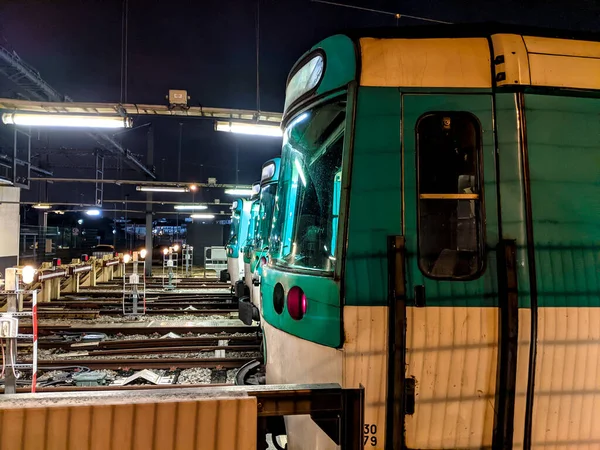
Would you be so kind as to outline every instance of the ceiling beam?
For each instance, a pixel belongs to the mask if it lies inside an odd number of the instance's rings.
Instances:
[[[197,106],[186,106],[174,107],[166,105],[106,103],[82,102],[52,102],[21,100],[0,98],[0,109],[6,110],[10,112],[53,113],[101,115],[152,116],[169,116],[195,118],[203,118],[225,120],[232,120],[273,125],[280,125],[282,118],[282,113],[239,109],[220,108]]]
[[[127,180],[109,179],[99,180],[88,178],[65,178],[43,177],[30,177],[31,181],[65,182],[82,183],[104,183],[122,185],[128,184],[131,185],[156,186],[170,186],[177,187],[195,185],[199,187],[208,188],[239,189],[250,189],[252,185],[230,184],[213,184],[194,182],[155,181],[133,180]]]
[[[25,63],[15,52],[11,52],[0,45],[0,74],[4,75],[17,86],[21,89],[24,96],[38,100],[34,101],[25,100],[26,103],[31,103],[52,104],[56,102],[59,104],[68,105],[74,102],[67,96],[62,95],[48,84],[35,69]],[[123,156],[127,164],[133,167],[152,179],[156,179],[156,175],[147,167],[134,157],[129,150],[124,148],[110,136],[98,133],[88,132],[87,134],[106,150]]]

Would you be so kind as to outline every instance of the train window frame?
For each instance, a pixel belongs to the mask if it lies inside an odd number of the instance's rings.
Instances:
[[[416,180],[416,207],[417,229],[417,262],[420,272],[427,278],[438,281],[470,281],[480,278],[485,272],[487,267],[486,254],[486,231],[483,158],[483,127],[478,117],[470,111],[459,110],[455,111],[429,111],[421,115],[415,123],[415,158]],[[471,121],[475,129],[475,148],[473,154],[477,159],[475,165],[475,180],[474,185],[479,193],[475,194],[450,194],[445,198],[446,194],[421,194],[420,147],[420,127],[423,121],[432,117],[437,117],[441,120],[447,116],[452,118],[465,117]],[[475,255],[477,259],[476,270],[464,276],[458,276],[446,274],[442,275],[434,275],[431,269],[424,268],[421,256],[421,239],[422,235],[421,212],[421,200],[475,200],[476,251]]]

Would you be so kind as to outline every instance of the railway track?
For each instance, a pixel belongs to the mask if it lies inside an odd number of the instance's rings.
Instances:
[[[38,319],[83,319],[90,320],[98,318],[102,315],[113,316],[119,316],[123,315],[122,309],[98,310],[93,311],[83,310],[48,310],[42,309],[38,311]],[[140,315],[144,314],[149,315],[180,315],[201,316],[224,315],[237,313],[237,310],[229,309],[197,309],[193,310],[177,309],[167,309],[161,310],[147,309],[144,313],[142,305],[139,306]]]
[[[57,367],[81,366],[94,370],[104,369],[117,370],[126,368],[135,370],[148,369],[166,369],[170,370],[179,369],[199,368],[220,369],[236,369],[257,358],[234,358],[227,357],[223,358],[178,358],[144,359],[127,359],[123,358],[115,359],[75,359],[77,358],[45,360],[38,360],[38,370],[51,370]],[[25,361],[24,364],[31,364],[31,361]]]
[[[45,349],[55,348],[65,350],[104,350],[137,349],[157,349],[171,347],[185,348],[186,350],[209,346],[219,346],[218,342],[221,340],[227,340],[229,345],[228,349],[233,350],[237,346],[245,346],[253,349],[259,349],[261,342],[259,336],[232,336],[225,335],[217,337],[187,337],[163,339],[162,338],[150,339],[109,340],[88,342],[84,341],[70,341],[51,339],[40,339],[37,347]]]
[[[162,334],[169,332],[180,334],[190,333],[205,334],[232,333],[242,333],[247,334],[260,332],[260,326],[230,325],[225,326],[217,324],[213,325],[199,326],[196,324],[183,325],[176,322],[161,322],[157,323],[151,322],[144,323],[139,322],[133,323],[97,324],[46,325],[42,324],[38,326],[38,334],[42,336],[64,332],[91,333],[95,332],[109,334],[139,334],[146,335],[155,333]],[[20,332],[27,333],[31,333],[32,329],[30,324],[24,323],[19,326]]]

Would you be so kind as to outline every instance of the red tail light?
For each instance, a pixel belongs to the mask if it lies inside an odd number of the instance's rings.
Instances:
[[[259,262],[261,267],[265,265],[266,265],[267,261],[265,257],[261,257]]]
[[[59,258],[53,258],[53,261],[52,262],[54,267],[60,266],[61,264],[61,259]]]
[[[84,262],[88,262],[89,260],[89,256],[87,254],[83,254],[81,257],[81,261]]]
[[[301,288],[294,286],[289,290],[287,298],[287,308],[290,315],[293,319],[298,320],[302,319],[306,313],[307,309],[307,299],[305,294]]]

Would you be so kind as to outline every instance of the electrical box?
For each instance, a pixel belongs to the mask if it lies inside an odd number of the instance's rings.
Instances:
[[[16,338],[18,334],[18,319],[5,315],[0,317],[0,338]]]
[[[172,260],[167,260],[167,267],[174,267],[174,261]]]
[[[179,106],[187,106],[188,100],[189,98],[186,90],[169,90],[168,100],[170,105]]]

